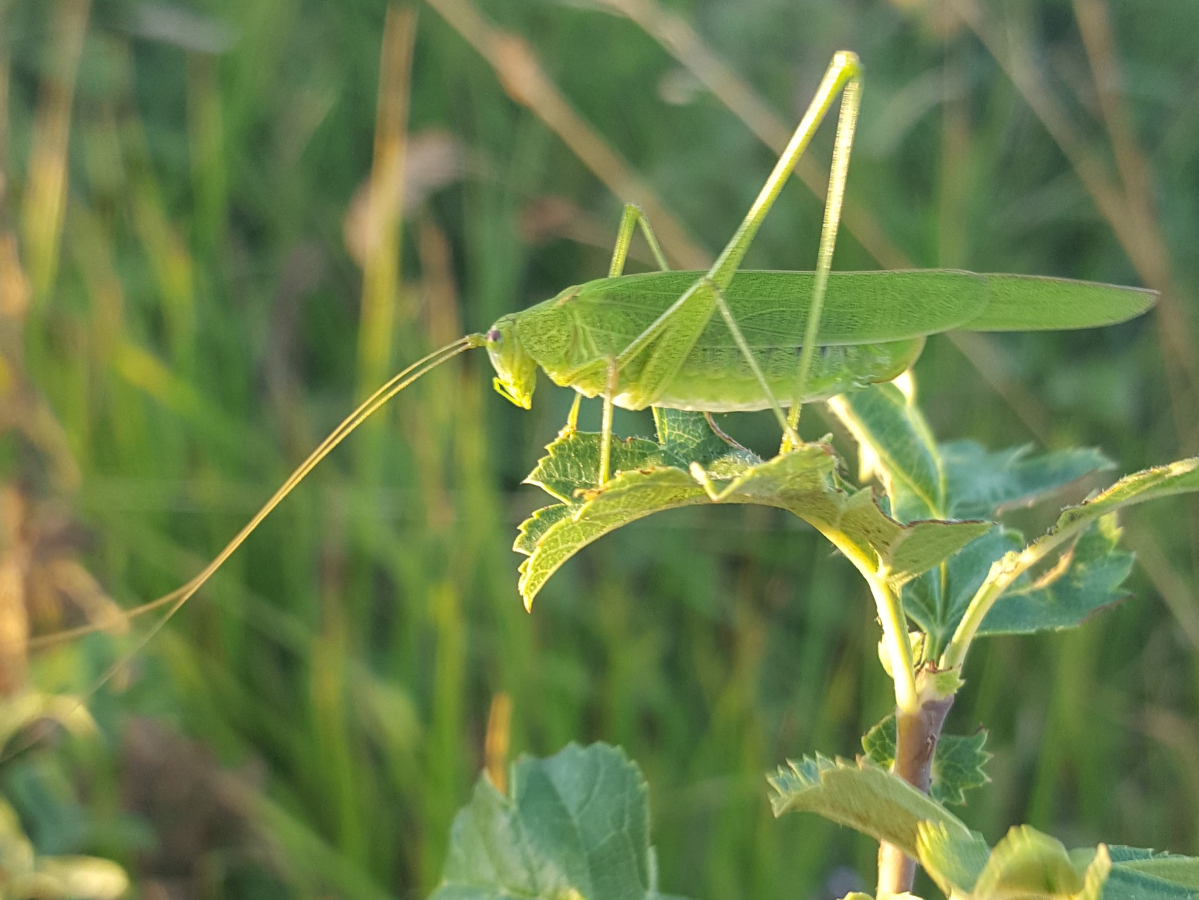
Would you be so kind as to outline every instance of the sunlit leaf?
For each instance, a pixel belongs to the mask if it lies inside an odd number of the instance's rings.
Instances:
[[[1118,846],[1103,846],[1067,852],[1058,841],[1027,826],[1015,826],[990,852],[977,834],[967,838],[931,821],[920,823],[918,841],[918,860],[945,894],[972,900],[1063,900],[1192,900],[1199,895],[1199,859]]]
[[[971,833],[967,827],[940,804],[903,780],[864,758],[852,763],[840,759],[832,760],[819,756],[791,762],[768,779],[772,788],[771,805],[776,816],[793,811],[813,812],[825,818],[896,846],[915,858],[920,822],[932,822],[960,841],[972,841]]]
[[[1036,502],[1091,473],[1112,468],[1112,462],[1096,449],[1082,448],[1033,455],[1029,445],[991,452],[973,441],[965,440],[937,445],[911,390],[904,392],[892,382],[829,400],[829,406],[858,441],[863,479],[877,473],[891,499],[893,515],[902,522],[918,518],[993,518],[999,511]]]
[[[617,528],[658,511],[715,502],[764,505],[788,510],[818,529],[858,565],[873,572],[884,566],[895,589],[948,557],[989,528],[988,523],[925,521],[902,525],[881,511],[869,490],[847,491],[836,476],[837,461],[829,445],[812,442],[766,462],[716,436],[701,415],[664,412],[656,417],[664,439],[659,444],[639,439],[613,445],[614,476],[599,490],[594,487],[598,461],[598,435],[575,432],[560,434],[529,480],[544,487],[564,503],[540,510],[522,526],[514,549],[530,556],[521,566],[520,590],[528,606],[552,573],[585,545]],[[699,454],[690,460],[683,454]]]
[[[1195,891],[1199,891],[1199,858],[1191,857],[1164,852],[1120,846],[1113,846],[1109,848],[1114,863],[1124,870],[1142,873],[1171,882]]]
[[[926,422],[911,394],[906,394],[893,383],[886,383],[830,399],[829,407],[848,428],[858,442],[861,461],[861,476],[864,481],[874,473],[879,476],[891,500],[892,514],[900,522],[931,518],[947,518],[946,485],[939,451]]]
[[[970,440],[936,446],[912,391],[888,383],[831,400],[829,405],[858,441],[863,477],[876,474],[886,489],[895,519],[902,521],[931,517],[955,518],[993,518],[1003,509],[1035,502],[1090,473],[1111,467],[1110,461],[1096,450],[1071,450],[1032,456],[1029,446],[991,453]],[[929,636],[927,654],[934,659],[945,646],[994,560],[1022,546],[1019,534],[996,528],[904,588],[904,605],[911,619]],[[1014,601],[993,622],[999,628],[1017,625],[1056,628],[1073,626],[1099,607],[1119,600],[1118,586],[1127,570],[1128,556],[1116,553],[1109,559],[1089,559],[1087,567],[1075,567],[1057,584],[1057,594],[1029,593],[1028,599],[1036,602],[1039,618]],[[1018,590],[1032,593],[1032,581],[1026,578]]]
[[[1065,848],[1059,841],[1028,826],[1014,826],[993,849],[987,862],[970,892],[977,898],[1040,897],[1072,895],[1082,891],[1084,884],[1083,874],[1075,868]]]
[[[968,895],[990,858],[990,849],[981,835],[974,832],[963,832],[932,821],[922,821],[918,827],[917,850],[916,858],[947,897],[953,895]]]
[[[547,447],[548,454],[540,459],[537,466],[524,481],[540,487],[560,500],[569,503],[574,501],[578,492],[594,489],[597,483],[600,460],[601,436],[597,433],[585,433],[576,431],[560,436]],[[612,442],[610,464],[613,474],[633,470],[654,468],[666,464],[662,446],[654,442],[640,437],[624,440],[616,439]]]
[[[966,840],[933,822],[923,822],[919,829],[918,860],[946,895],[974,900],[1098,900],[1102,896],[1112,900],[1105,889],[1112,866],[1106,847],[1102,845],[1084,860],[1069,852],[1055,839],[1027,826],[1013,827],[991,852],[977,834]]]
[[[1192,900],[1199,895],[1199,858],[1190,857],[1150,850],[1114,845],[1107,848],[1112,864],[1112,870],[1104,889],[1103,900]],[[1077,867],[1088,865],[1094,857],[1095,849],[1079,849],[1071,852],[1071,858]]]
[[[1199,490],[1199,457],[1192,457],[1161,466],[1139,471],[1123,478],[1101,493],[1079,505],[1070,507],[1064,510],[1050,534],[1068,530],[1078,530],[1095,519],[1124,507],[1151,500]]]
[[[653,411],[655,426],[660,444],[668,463],[686,469],[694,460],[711,469],[717,461],[725,457],[739,458],[751,465],[760,462],[759,458],[744,448],[734,447],[713,431],[706,416],[700,413],[654,407]]]

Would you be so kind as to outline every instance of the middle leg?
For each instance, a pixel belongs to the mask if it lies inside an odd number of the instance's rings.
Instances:
[[[624,206],[609,271],[610,278],[622,275],[635,229],[639,226],[661,271],[668,271],[669,267],[652,227],[640,206],[629,203]],[[613,400],[618,385],[619,366],[616,360],[609,359],[601,432],[601,457],[597,484],[602,487],[608,479],[610,472],[610,454],[614,405]],[[581,396],[575,398],[566,428],[573,432],[576,425]]]

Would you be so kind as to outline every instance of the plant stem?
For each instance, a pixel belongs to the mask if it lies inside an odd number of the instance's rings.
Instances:
[[[948,712],[954,702],[954,695],[926,700],[916,712],[897,711],[895,760],[892,771],[923,792],[928,793],[931,782],[931,768],[935,750]],[[877,896],[909,892],[913,885],[916,863],[898,848],[883,841],[879,850]]]
[[[884,631],[884,642],[888,651],[895,688],[897,714],[919,714],[920,706],[916,685],[911,647],[906,627],[906,618],[899,595],[886,583],[887,571],[881,568],[878,573],[867,574],[867,580],[875,599],[877,611]]]
[[[870,586],[884,634],[884,639],[895,689],[897,726],[896,755],[893,771],[927,794],[930,782],[933,753],[953,697],[936,697],[923,703],[916,682],[913,657],[901,595],[886,582],[889,572],[885,565],[872,573],[859,556],[850,555]],[[880,842],[877,896],[906,892],[911,889],[915,873],[915,862],[888,842]]]

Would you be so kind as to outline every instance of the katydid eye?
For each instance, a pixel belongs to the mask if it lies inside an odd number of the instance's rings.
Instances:
[[[486,337],[489,342],[498,344],[502,342],[502,333],[497,329],[493,329],[487,333]]]

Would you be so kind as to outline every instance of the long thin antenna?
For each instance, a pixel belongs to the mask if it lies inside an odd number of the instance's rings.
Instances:
[[[485,345],[485,336],[472,333],[425,356],[396,375],[371,395],[325,438],[293,472],[254,516],[207,566],[186,584],[164,596],[126,612],[129,617],[169,605],[167,612],[131,648],[109,667],[92,688],[78,700],[83,704],[152,640],[182,607],[216,572],[245,541],[261,523],[330,452],[361,424],[397,394],[433,369],[467,350]],[[61,638],[58,634],[39,638],[39,643],[50,643]],[[63,633],[72,637],[95,629],[85,628]],[[25,749],[27,745],[5,754],[7,758]]]

